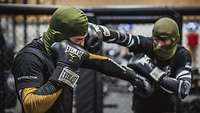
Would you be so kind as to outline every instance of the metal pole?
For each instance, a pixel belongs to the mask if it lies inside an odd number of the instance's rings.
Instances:
[[[24,46],[27,42],[27,16],[25,15],[23,15],[23,19],[24,33]],[[26,4],[27,4],[27,0],[23,0],[23,3]]]
[[[135,15],[139,16],[140,15],[152,16],[157,15],[170,15],[173,13],[169,10],[173,10],[182,15],[200,15],[199,9],[200,11],[200,6],[190,6],[174,7],[158,6],[160,7],[150,6],[128,6],[123,6],[117,7],[110,6],[106,7],[100,7],[82,8],[86,13],[93,13],[97,16],[102,15],[133,15],[131,16]],[[35,15],[40,14],[38,15],[45,14],[51,14],[55,11],[58,6],[54,5],[32,5],[12,4],[0,4],[0,14],[21,14],[30,15],[34,14]],[[25,9],[27,10],[24,10]]]
[[[40,29],[39,31],[40,27],[40,20],[39,16],[36,16],[36,23],[37,21],[36,26],[37,26],[36,29],[37,36],[39,37],[40,33]],[[36,0],[36,4],[40,4],[40,0]]]
[[[182,29],[183,19],[183,15],[179,13],[182,11],[177,12],[179,11],[173,9],[169,7],[168,8],[170,12],[171,10],[172,14],[172,18],[174,18],[174,19],[177,23],[179,28],[180,38],[179,44],[180,43],[181,44],[182,40],[181,42],[182,38]]]
[[[12,25],[13,37],[13,42],[15,48],[16,46],[16,37],[17,39],[16,34],[16,19],[14,15],[12,15],[12,21],[13,21]],[[13,0],[12,3],[16,3],[16,0]]]

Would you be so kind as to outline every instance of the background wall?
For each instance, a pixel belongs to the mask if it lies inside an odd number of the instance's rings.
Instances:
[[[74,5],[85,6],[89,6],[106,5],[168,5],[172,6],[183,5],[196,5],[200,4],[200,0],[14,0],[18,3],[23,3],[25,2],[29,3],[33,3],[34,4],[39,2],[41,4],[67,4]],[[3,2],[8,2],[13,0],[1,0],[0,3]]]

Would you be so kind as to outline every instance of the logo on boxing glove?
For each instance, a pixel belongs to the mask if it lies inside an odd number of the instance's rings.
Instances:
[[[68,58],[71,58],[72,62],[74,58],[79,58],[80,61],[81,59],[84,54],[84,52],[77,49],[69,45],[67,45],[65,52],[65,53],[69,53],[70,54],[67,54],[71,56]],[[71,59],[69,59],[69,60],[70,60]]]
[[[135,61],[136,63],[140,64],[144,65],[142,66],[148,65],[148,67],[153,68],[153,66],[151,62],[151,60],[147,55],[143,55],[145,56],[140,59]]]
[[[67,67],[63,68],[63,69],[58,79],[58,80],[63,82],[72,87],[73,88],[75,88],[78,80],[79,79],[79,75],[74,72]]]

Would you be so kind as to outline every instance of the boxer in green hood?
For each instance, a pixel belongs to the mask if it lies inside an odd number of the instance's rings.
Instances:
[[[190,87],[191,89],[191,70],[192,66],[191,56],[188,50],[184,47],[178,43],[180,39],[179,29],[176,21],[171,18],[167,17],[162,17],[157,20],[154,24],[151,37],[141,36],[143,35],[137,35],[126,33],[122,33],[118,31],[112,30],[106,27],[107,26],[95,25],[100,29],[103,34],[103,41],[110,43],[115,43],[124,46],[128,48],[130,52],[134,53],[135,57],[131,58],[133,59],[129,61],[128,67],[132,68],[138,75],[143,77],[150,81],[151,81],[153,87],[155,88],[153,93],[151,92],[145,94],[142,90],[141,92],[142,87],[137,87],[139,86],[134,87],[133,107],[134,113],[175,113],[177,108],[176,107],[176,100],[182,99],[189,95]]]
[[[88,19],[85,13],[79,9],[74,7],[66,6],[62,6],[57,9],[53,14],[50,20],[48,30],[41,35],[43,36],[39,39],[35,39],[30,43],[25,46],[16,56],[12,70],[16,80],[16,86],[18,95],[21,102],[22,103],[23,113],[72,113],[72,99],[73,89],[76,85],[79,76],[76,70],[81,62],[88,54],[86,51],[81,48],[84,44],[84,40],[88,30]]]

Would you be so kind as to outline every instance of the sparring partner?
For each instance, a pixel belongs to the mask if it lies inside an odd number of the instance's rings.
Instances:
[[[104,26],[98,25],[93,25],[97,30],[103,32],[103,41],[110,43],[115,43],[126,47],[135,54],[135,58],[132,60],[128,66],[132,68],[137,73],[141,76],[146,78],[153,83],[154,90],[153,94],[149,95],[144,98],[139,95],[134,93],[133,100],[133,109],[135,113],[176,113],[176,103],[188,95],[191,87],[191,56],[188,51],[182,46],[178,44],[180,37],[178,26],[176,22],[172,18],[164,17],[157,20],[154,25],[152,32],[152,37],[145,37],[140,35],[138,36],[126,33],[121,33],[117,31],[111,30]],[[136,92],[139,89],[135,89]]]
[[[97,32],[93,29],[89,27],[90,31],[88,34],[88,19],[85,13],[79,9],[72,7],[64,6],[57,9],[52,16],[50,22],[48,30],[39,38],[34,40],[28,44],[21,50],[16,55],[12,71],[15,77],[16,87],[17,93],[21,102],[23,110],[23,113],[72,113],[72,103],[73,91],[79,78],[78,69],[79,67],[83,67],[97,70],[109,76],[120,78],[129,81],[129,82],[138,84],[142,87],[146,87],[150,86],[147,81],[145,85],[141,84],[144,79],[137,78],[133,70],[127,67],[120,66],[110,59],[106,57],[90,53],[83,49],[93,50],[90,48],[98,48],[98,44],[96,45],[95,37],[99,37],[95,33]],[[88,40],[85,43],[85,38]],[[91,41],[91,37],[94,37]],[[146,91],[148,91],[148,87]]]

